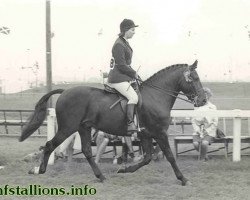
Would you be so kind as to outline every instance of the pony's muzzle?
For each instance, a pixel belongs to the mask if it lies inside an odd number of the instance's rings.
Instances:
[[[195,98],[194,96],[193,102],[195,106],[199,107],[205,105],[207,103],[207,99],[206,98],[201,101],[200,102],[198,96],[196,96]]]

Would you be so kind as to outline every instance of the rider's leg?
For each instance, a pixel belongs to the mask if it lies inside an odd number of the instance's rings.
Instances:
[[[130,84],[129,82],[123,82],[119,83],[113,83],[109,85],[114,88],[124,96],[128,99],[127,108],[127,123],[128,127],[127,129],[128,135],[131,135],[131,132],[137,131],[137,127],[135,126],[134,119],[134,112],[135,106],[138,102],[138,96],[134,89],[133,88]]]
[[[137,131],[137,128],[134,122],[134,114],[135,104],[127,104],[127,132],[129,133]]]

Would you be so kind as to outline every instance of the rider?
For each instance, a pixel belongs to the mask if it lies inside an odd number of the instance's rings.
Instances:
[[[133,51],[128,42],[128,39],[131,39],[135,33],[135,27],[138,27],[132,20],[128,19],[124,19],[120,25],[120,33],[118,38],[115,42],[112,49],[112,54],[113,58],[110,60],[113,62],[112,67],[109,73],[108,80],[109,86],[115,89],[128,99],[127,108],[127,134],[129,135],[133,132],[138,130],[134,122],[134,112],[135,106],[138,102],[138,96],[132,86],[130,86],[130,82],[139,77],[135,70],[130,67],[131,63]]]

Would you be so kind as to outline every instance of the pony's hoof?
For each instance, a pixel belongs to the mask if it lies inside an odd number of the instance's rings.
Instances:
[[[101,173],[100,175],[96,175],[96,177],[101,181],[99,182],[104,182],[105,179],[106,181],[105,175],[104,177]]]
[[[28,171],[28,174],[34,174],[34,169],[32,169]]]
[[[107,179],[103,176],[99,178],[100,182],[102,182],[102,183]]]
[[[182,186],[189,186],[193,184],[188,180],[184,180],[186,181],[182,181]]]
[[[28,174],[39,174],[39,167],[35,167],[29,171]]]
[[[187,181],[185,185],[186,186],[192,186],[192,185],[191,181]]]

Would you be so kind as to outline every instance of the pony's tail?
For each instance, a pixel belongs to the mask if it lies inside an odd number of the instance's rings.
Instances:
[[[26,124],[23,129],[21,133],[21,135],[19,139],[20,142],[24,141],[26,139],[38,129],[42,124],[46,116],[47,108],[47,102],[50,97],[55,94],[60,94],[65,90],[61,89],[56,89],[58,90],[54,90],[44,95],[37,103],[34,111],[28,119]]]

